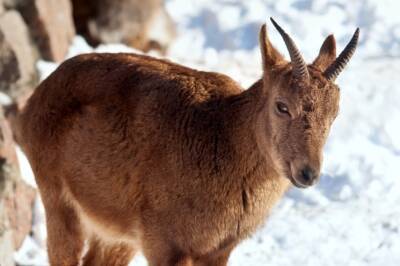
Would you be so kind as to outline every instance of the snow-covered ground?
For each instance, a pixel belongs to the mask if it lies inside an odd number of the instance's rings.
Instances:
[[[293,188],[276,207],[265,225],[251,238],[240,245],[231,255],[230,266],[257,265],[283,266],[302,265],[400,266],[400,87],[400,53],[400,2],[395,0],[361,0],[357,1],[341,0],[266,0],[167,0],[167,6],[179,29],[179,36],[172,46],[167,57],[183,64],[202,69],[222,72],[229,75],[246,87],[261,76],[260,59],[257,39],[260,25],[272,16],[291,34],[310,63],[316,55],[325,36],[335,33],[339,51],[346,44],[357,25],[361,28],[360,44],[353,59],[337,81],[341,88],[341,111],[333,127],[326,147],[322,178],[319,184],[312,188],[303,190]],[[42,207],[38,201],[35,214],[35,232],[33,238],[26,238],[25,245],[14,256],[21,265],[46,266],[46,255],[43,245],[45,231]],[[93,50],[78,36],[70,49],[70,56]],[[287,54],[283,42],[270,25],[269,30],[272,41],[283,53]],[[96,51],[127,51],[126,47],[119,45],[100,46]],[[38,67],[45,77],[56,65],[40,61]],[[131,263],[135,266],[146,265],[145,260],[140,256]],[[22,163],[25,176],[31,180],[26,163]]]

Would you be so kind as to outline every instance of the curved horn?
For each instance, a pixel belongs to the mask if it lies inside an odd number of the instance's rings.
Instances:
[[[334,81],[347,64],[354,53],[357,45],[359,34],[359,28],[357,28],[351,40],[350,41],[334,62],[326,69],[323,75],[330,81]]]
[[[308,71],[307,66],[296,45],[290,36],[275,22],[273,18],[269,18],[274,26],[278,31],[282,37],[289,52],[289,53],[293,67],[293,75],[303,80],[307,80],[309,79],[309,75]]]

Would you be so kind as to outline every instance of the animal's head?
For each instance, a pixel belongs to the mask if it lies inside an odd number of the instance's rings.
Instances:
[[[294,42],[290,37],[272,18],[271,21],[282,37],[288,49],[290,56],[290,62],[285,60],[281,54],[273,47],[268,38],[265,25],[262,26],[260,33],[260,42],[263,66],[263,92],[266,97],[266,103],[264,107],[263,117],[266,121],[272,157],[282,173],[289,178],[295,186],[303,188],[313,185],[318,180],[322,161],[322,150],[332,124],[337,115],[339,107],[339,87],[333,83],[343,69],[355,50],[358,39],[359,32],[358,28],[349,43],[340,55],[336,58],[336,45],[333,35],[328,36],[322,45],[319,54],[312,64],[307,65],[304,61]]]

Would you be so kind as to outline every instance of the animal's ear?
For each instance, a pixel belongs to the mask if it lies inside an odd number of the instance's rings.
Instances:
[[[267,34],[266,24],[263,24],[260,31],[259,38],[259,42],[261,51],[262,59],[262,64],[264,73],[268,73],[273,67],[283,61],[285,61],[283,57],[273,46],[270,41]]]
[[[314,60],[313,65],[318,68],[323,72],[332,64],[336,58],[336,43],[335,39],[333,35],[329,35],[325,40],[322,45],[320,49],[320,51],[318,57]]]

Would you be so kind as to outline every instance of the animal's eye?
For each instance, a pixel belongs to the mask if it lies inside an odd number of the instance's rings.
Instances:
[[[282,114],[288,115],[290,116],[289,110],[286,104],[285,104],[281,102],[277,102],[276,104],[276,108],[279,113]]]

